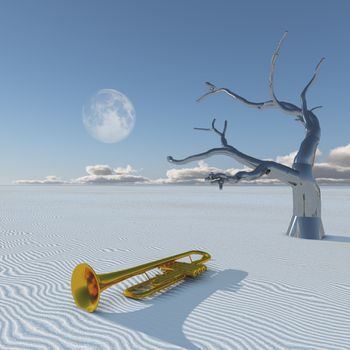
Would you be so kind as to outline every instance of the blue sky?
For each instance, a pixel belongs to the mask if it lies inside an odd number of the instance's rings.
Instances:
[[[11,1],[0,2],[0,97],[0,147],[1,164],[0,183],[6,184],[18,179],[42,178],[50,174],[70,179],[85,175],[85,166],[97,164],[107,164],[113,167],[125,167],[128,163],[150,178],[164,177],[167,170],[174,167],[166,162],[166,155],[182,157],[220,145],[215,134],[193,131],[194,126],[208,127],[214,115],[219,122],[229,121],[227,136],[231,144],[251,155],[262,158],[274,158],[297,149],[304,134],[303,128],[291,118],[276,110],[261,111],[249,109],[226,96],[213,96],[199,103],[194,100],[206,91],[205,80],[227,87],[252,100],[264,100],[269,98],[267,84],[271,55],[284,30],[289,30],[289,35],[282,49],[276,72],[276,92],[281,99],[299,104],[299,95],[321,57],[327,57],[318,80],[309,92],[309,105],[324,106],[318,113],[322,130],[320,148],[325,158],[330,150],[350,143],[350,118],[348,109],[350,73],[349,24],[350,2],[346,1],[129,1]],[[99,89],[115,89],[124,93],[132,102],[136,111],[136,125],[130,136],[119,143],[107,144],[96,141],[85,130],[82,121],[82,107]],[[224,168],[238,166],[230,159],[218,157],[207,161],[210,165]]]

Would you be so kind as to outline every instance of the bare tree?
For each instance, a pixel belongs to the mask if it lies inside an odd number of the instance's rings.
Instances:
[[[272,56],[269,80],[269,92],[272,99],[264,102],[252,102],[226,88],[218,88],[207,81],[209,91],[198,99],[199,101],[210,95],[224,93],[250,107],[259,109],[278,108],[288,115],[292,116],[304,126],[306,133],[291,168],[273,161],[267,161],[255,158],[241,152],[232,146],[228,144],[226,137],[227,120],[221,133],[215,126],[215,119],[213,120],[211,129],[195,128],[199,130],[211,130],[220,136],[222,147],[213,149],[181,159],[174,159],[171,155],[167,158],[170,163],[183,164],[193,161],[207,158],[216,155],[226,155],[249,167],[253,171],[241,171],[232,176],[222,173],[210,173],[206,179],[212,182],[217,182],[221,190],[224,183],[229,182],[237,183],[241,180],[254,180],[264,175],[279,179],[281,182],[291,185],[293,193],[293,215],[287,231],[287,235],[295,237],[311,239],[323,239],[324,231],[321,216],[321,200],[320,189],[312,173],[315,157],[320,138],[320,127],[318,119],[313,112],[317,107],[308,110],[306,98],[306,93],[318,75],[320,66],[324,59],[320,60],[311,79],[301,93],[301,107],[285,101],[280,101],[276,96],[274,89],[274,75],[276,62],[279,56],[281,45],[288,34],[285,32]]]

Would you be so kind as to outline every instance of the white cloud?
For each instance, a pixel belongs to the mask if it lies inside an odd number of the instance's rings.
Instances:
[[[293,151],[287,155],[281,156],[277,156],[276,158],[276,162],[280,163],[287,166],[291,167],[293,163],[295,157],[297,153],[297,151]]]
[[[282,164],[290,167],[293,165],[294,159],[298,152],[299,151],[293,151],[287,155],[281,156],[277,156],[275,161]],[[322,155],[322,152],[318,149],[317,148],[315,159],[317,160],[318,157]]]
[[[101,176],[95,175],[88,175],[86,176],[80,177],[72,181],[72,183],[81,184],[105,184],[128,183],[145,183],[149,182],[149,179],[145,177],[138,175],[99,175]]]
[[[317,163],[314,167],[313,172],[314,176],[321,181],[327,181],[324,179],[337,180],[342,180],[350,182],[350,167],[345,167],[333,164],[327,163]]]
[[[348,144],[348,145],[335,148],[336,149],[331,150],[328,159],[327,159],[329,163],[334,164],[345,167],[350,167],[350,144]]]
[[[127,165],[127,167],[119,167],[113,170],[110,166],[106,165],[94,165],[92,166],[87,166],[86,169],[88,175],[78,178],[72,181],[72,183],[83,184],[104,184],[127,183],[148,183],[150,180],[147,178],[140,175],[136,175],[137,171],[131,165]]]
[[[42,180],[19,180],[13,182],[16,184],[106,184],[129,183],[151,183],[151,180],[143,176],[135,174],[138,172],[130,164],[125,167],[118,167],[114,169],[108,165],[90,165],[85,168],[88,175],[83,176],[77,178],[70,181],[64,181],[59,178],[55,176],[49,176]]]
[[[204,161],[199,161],[197,166],[190,168],[174,168],[167,171],[166,174],[167,178],[163,179],[154,180],[154,183],[164,184],[185,183],[189,184],[190,183],[203,183],[206,176],[211,172],[222,172],[222,170],[215,167],[211,167],[207,165]]]
[[[95,165],[91,166],[87,166],[86,168],[86,172],[90,175],[111,175],[113,174],[113,170],[110,166],[106,165]]]
[[[118,168],[114,169],[114,173],[118,175],[123,175],[137,173],[138,171],[134,169],[133,168],[131,165],[127,165],[127,167],[126,168],[120,167],[116,167]]]
[[[39,184],[49,184],[53,185],[62,184],[66,184],[67,182],[62,180],[58,177],[54,176],[48,176],[41,180],[17,180],[13,182],[16,184],[30,184],[34,185]]]

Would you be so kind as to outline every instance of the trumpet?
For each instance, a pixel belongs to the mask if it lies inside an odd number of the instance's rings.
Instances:
[[[189,277],[195,278],[207,270],[207,267],[203,264],[212,258],[209,254],[202,251],[194,250],[186,252],[165,258],[127,269],[119,271],[101,274],[96,274],[92,267],[85,263],[82,263],[76,266],[72,274],[71,283],[71,290],[74,301],[77,306],[89,312],[94,312],[98,305],[102,291],[103,291],[115,284],[132,277],[143,273],[147,278],[145,281],[132,286],[124,290],[123,294],[127,297],[135,299],[139,299],[151,296],[158,292],[171,286]],[[162,272],[150,278],[147,272],[154,269],[158,269]],[[197,260],[192,260],[192,255],[199,255],[202,257]],[[190,262],[176,261],[187,257],[189,258]]]

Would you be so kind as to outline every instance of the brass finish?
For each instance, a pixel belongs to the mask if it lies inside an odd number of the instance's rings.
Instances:
[[[96,274],[94,270],[88,264],[84,263],[77,265],[72,274],[71,283],[71,289],[75,304],[89,312],[94,312],[98,305],[101,292],[115,284],[132,277],[140,274],[144,274],[149,278],[145,281],[130,287],[123,291],[124,295],[130,298],[139,299],[154,295],[156,293],[188,277],[194,278],[207,270],[207,267],[203,264],[212,258],[209,253],[201,251],[194,250],[151,262],[142,265],[119,271],[101,274]],[[147,271],[158,268],[162,273],[150,278],[148,277]],[[189,256],[190,263],[179,261],[175,261]],[[191,255],[201,255],[202,257],[198,260],[192,260]]]

